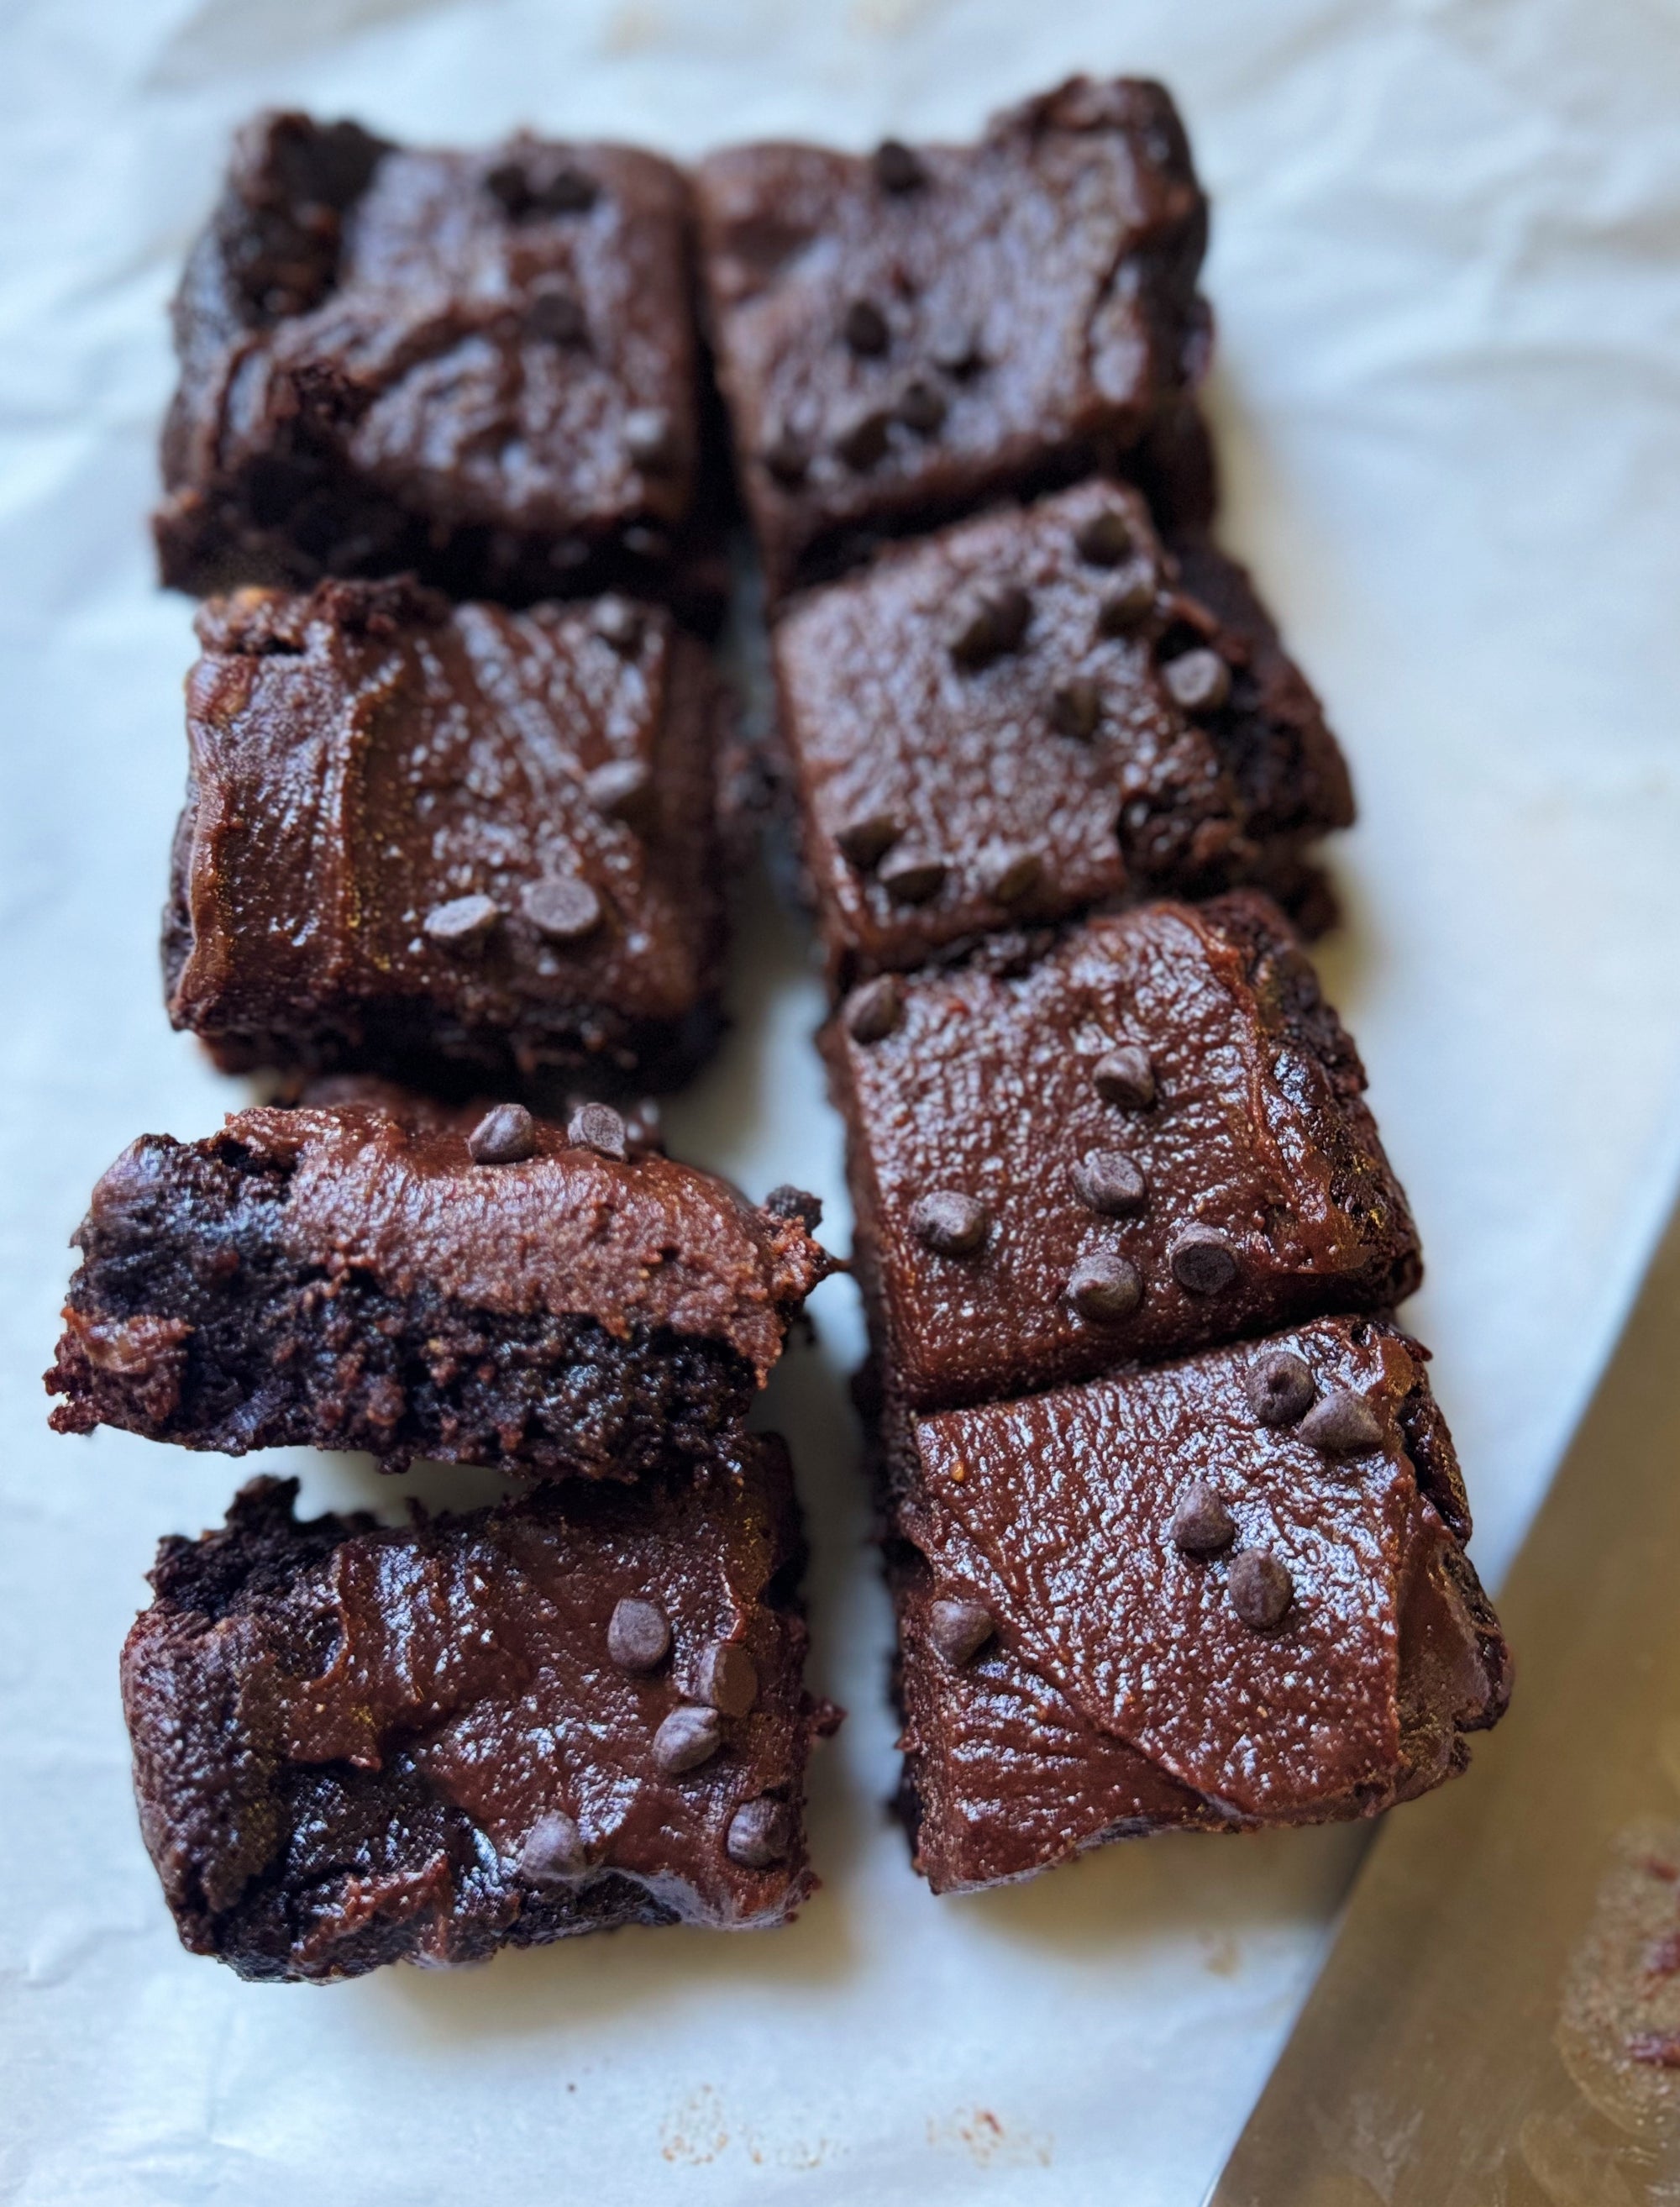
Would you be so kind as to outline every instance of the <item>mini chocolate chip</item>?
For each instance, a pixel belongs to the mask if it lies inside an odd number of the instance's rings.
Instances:
[[[636,1673],[649,1672],[664,1660],[672,1645],[671,1626],[667,1614],[656,1603],[638,1597],[624,1597],[615,1605],[607,1630],[607,1649],[610,1659],[619,1669]]]
[[[640,471],[653,474],[670,473],[676,469],[679,455],[674,425],[668,412],[660,408],[637,408],[626,414],[623,427],[624,447],[633,465]]]
[[[523,163],[502,162],[491,168],[485,175],[484,183],[508,215],[516,218],[529,211],[533,204],[533,196],[528,175]]]
[[[792,1845],[793,1821],[788,1805],[765,1795],[742,1804],[731,1818],[725,1846],[730,1858],[744,1868],[768,1869],[786,1857]]]
[[[1102,633],[1113,636],[1130,632],[1149,613],[1154,602],[1157,580],[1155,570],[1148,560],[1138,559],[1130,562],[1118,572],[1103,596],[1098,611],[1098,628]]]
[[[567,1127],[568,1139],[576,1146],[587,1147],[614,1161],[625,1162],[627,1153],[626,1129],[622,1116],[609,1105],[598,1102],[587,1102],[579,1105],[571,1114]]]
[[[526,884],[520,899],[526,916],[541,936],[552,942],[568,944],[585,939],[600,926],[603,915],[601,900],[589,883],[575,876],[547,876]]]
[[[1196,1480],[1184,1491],[1170,1522],[1169,1533],[1174,1544],[1183,1553],[1201,1556],[1216,1553],[1229,1546],[1235,1536],[1235,1522],[1211,1486],[1205,1480]]]
[[[965,1666],[995,1635],[995,1623],[989,1612],[977,1602],[942,1598],[932,1602],[928,1608],[926,1629],[929,1642],[943,1660],[954,1667]]]
[[[1167,688],[1176,703],[1187,712],[1209,712],[1223,705],[1229,695],[1230,678],[1229,667],[1217,653],[1205,648],[1187,651],[1167,663],[1163,671]]]
[[[1268,1426],[1291,1425],[1301,1419],[1315,1400],[1316,1388],[1310,1369],[1301,1356],[1285,1349],[1274,1349],[1257,1355],[1248,1365],[1246,1379],[1247,1397],[1257,1420]]]
[[[904,834],[902,824],[894,815],[885,810],[876,810],[858,816],[843,825],[835,834],[836,844],[848,862],[863,871],[875,867]]]
[[[530,1158],[536,1148],[535,1129],[532,1115],[524,1106],[516,1104],[502,1104],[491,1108],[467,1136],[468,1152],[476,1164],[493,1165],[514,1163]]]
[[[877,407],[864,410],[840,428],[834,440],[834,451],[846,464],[860,473],[869,471],[885,456],[889,446],[893,416],[888,410]]]
[[[885,315],[875,302],[864,297],[852,301],[846,310],[842,326],[846,343],[853,353],[864,356],[883,355],[890,343],[890,330]]]
[[[923,378],[915,378],[906,386],[898,401],[899,419],[918,435],[930,436],[937,433],[948,417],[948,405],[944,395],[935,384]]]
[[[658,1726],[651,1746],[655,1766],[669,1774],[680,1774],[711,1760],[723,1743],[722,1719],[714,1708],[683,1705],[673,1710]]]
[[[587,1867],[579,1827],[571,1816],[560,1811],[549,1811],[539,1817],[522,1844],[517,1864],[520,1875],[536,1884],[559,1883],[576,1876]]]
[[[1089,739],[1095,733],[1101,717],[1102,700],[1098,685],[1089,677],[1079,676],[1059,684],[1053,694],[1050,710],[1053,724],[1061,733],[1082,739]]]
[[[1135,1161],[1126,1153],[1110,1150],[1093,1150],[1071,1169],[1071,1180],[1079,1201],[1095,1211],[1106,1216],[1124,1216],[1139,1211],[1146,1205],[1148,1191],[1145,1175]]]
[[[758,1693],[758,1680],[755,1665],[746,1649],[734,1642],[720,1641],[708,1643],[701,1652],[695,1666],[692,1698],[732,1718],[743,1717],[751,1709]]]
[[[1104,1101],[1129,1109],[1148,1109],[1155,1100],[1157,1090],[1153,1069],[1147,1054],[1136,1044],[1122,1044],[1109,1050],[1097,1061],[1092,1077],[1098,1093]]]
[[[995,848],[983,857],[982,870],[983,882],[989,895],[999,903],[1010,906],[1030,896],[1040,887],[1044,871],[1042,856],[1035,851]]]
[[[614,593],[601,598],[592,609],[590,619],[594,631],[618,653],[626,656],[635,654],[642,642],[645,624],[642,610],[630,601]]]
[[[1203,1296],[1216,1294],[1229,1287],[1238,1278],[1239,1261],[1228,1236],[1215,1229],[1192,1225],[1179,1234],[1169,1252],[1169,1264],[1175,1280],[1188,1292]]]
[[[982,667],[1017,647],[1025,634],[1031,617],[1031,601],[1026,592],[1017,584],[1002,581],[975,588],[960,601],[949,643],[950,655],[959,664],[972,668]]]
[[[786,486],[798,485],[807,474],[811,455],[807,443],[786,425],[775,428],[767,440],[760,455],[763,464],[776,481]]]
[[[784,1183],[772,1188],[764,1199],[763,1209],[775,1216],[800,1221],[810,1233],[815,1233],[822,1223],[822,1204],[818,1197],[792,1184]]]
[[[1067,1294],[1079,1316],[1095,1324],[1113,1324],[1123,1321],[1137,1309],[1142,1299],[1142,1281],[1136,1266],[1115,1251],[1098,1250],[1088,1253],[1078,1261],[1068,1276]]]
[[[1079,556],[1089,564],[1104,567],[1117,566],[1132,549],[1132,533],[1124,514],[1115,507],[1104,507],[1086,518],[1075,531],[1074,542]]]
[[[592,179],[568,164],[557,168],[533,193],[534,205],[542,212],[555,215],[585,212],[594,206],[599,195],[599,188]]]
[[[445,948],[457,950],[480,948],[501,919],[500,907],[485,894],[469,894],[449,900],[430,910],[424,923],[424,932],[433,942]]]
[[[989,1224],[987,1207],[972,1197],[954,1190],[935,1190],[918,1199],[911,1210],[910,1221],[913,1232],[928,1248],[942,1256],[958,1258],[974,1254],[983,1245]]]
[[[860,987],[851,998],[846,1014],[846,1026],[853,1039],[867,1045],[883,1039],[896,1029],[902,1016],[904,1004],[902,987],[894,975],[882,975]]]
[[[556,286],[544,286],[533,291],[526,315],[526,327],[532,335],[546,341],[570,348],[582,345],[588,337],[587,322],[582,305],[573,294]]]
[[[879,866],[877,877],[888,894],[897,902],[915,905],[926,902],[936,895],[946,880],[948,870],[944,861],[936,858],[896,850]]]
[[[927,172],[920,158],[911,147],[898,140],[888,138],[877,146],[871,160],[876,180],[883,190],[895,194],[912,191],[925,181]]]
[[[1337,1390],[1325,1395],[1302,1420],[1299,1428],[1300,1438],[1324,1453],[1342,1456],[1366,1454],[1382,1446],[1384,1437],[1381,1422],[1365,1396],[1353,1391]]]
[[[608,762],[592,770],[585,776],[584,787],[591,806],[599,814],[637,828],[647,825],[652,815],[654,790],[651,775],[646,765],[637,760],[625,759]]]
[[[1294,1599],[1294,1583],[1288,1570],[1266,1549],[1250,1549],[1241,1552],[1231,1562],[1228,1576],[1228,1593],[1239,1618],[1245,1625],[1256,1632],[1270,1630],[1282,1622]]]
[[[954,320],[942,322],[934,328],[926,344],[927,356],[937,368],[956,379],[966,376],[983,365],[983,354],[977,328],[972,323]]]

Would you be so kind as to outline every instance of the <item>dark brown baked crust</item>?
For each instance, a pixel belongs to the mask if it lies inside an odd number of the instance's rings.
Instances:
[[[803,1552],[786,1451],[775,1439],[753,1439],[737,1464],[672,1471],[637,1490],[549,1486],[516,1504],[386,1529],[364,1516],[294,1520],[296,1480],[256,1480],[240,1492],[221,1531],[163,1542],[151,1577],[156,1598],[129,1634],[122,1683],[143,1834],[184,1944],[256,1979],[339,1980],[396,1960],[450,1964],[630,1922],[752,1929],[786,1922],[811,1890],[802,1817],[804,1768],[814,1734],[835,1720],[801,1685],[806,1635],[797,1599]],[[750,1708],[736,1675],[717,1749],[686,1772],[661,1768],[653,1738],[673,1710],[705,1703],[707,1651],[723,1644],[750,1661]],[[670,1624],[671,1652],[648,1671],[629,1671],[609,1653],[609,1623],[624,1598],[655,1603]],[[744,1863],[736,1816],[747,1803],[770,1833],[774,1859]]]
[[[1129,467],[1180,505],[1166,517],[1177,524],[1205,523],[1211,488],[1203,443],[1186,413],[1209,350],[1210,316],[1195,288],[1206,236],[1206,209],[1176,109],[1158,84],[1078,79],[995,117],[975,145],[924,147],[862,159],[807,145],[768,144],[730,148],[701,163],[694,174],[710,333],[737,448],[738,475],[774,595],[840,569],[879,536],[922,529],[992,497],[1070,480],[1103,465]]]
[[[1468,1760],[1465,1734],[1497,1722],[1510,1692],[1506,1647],[1462,1546],[1469,1528],[1456,1462],[1414,1343],[1384,1323],[1342,1318],[1321,1319],[1270,1342],[1013,1403],[895,1423],[886,1448],[888,1550],[900,1639],[897,1680],[906,1760],[900,1803],[919,1869],[938,1892],[969,1889],[1025,1877],[1106,1840],[1160,1830],[1307,1824],[1372,1815],[1456,1773]],[[1377,1438],[1359,1455],[1326,1454],[1301,1424],[1264,1425],[1249,1402],[1249,1371],[1261,1348],[1298,1355],[1310,1368],[1318,1402],[1348,1390],[1375,1415]],[[1196,1480],[1211,1486],[1233,1524],[1217,1552],[1185,1553],[1175,1536],[1174,1517]],[[940,1652],[936,1602],[974,1603],[993,1627],[979,1653],[960,1663]],[[1285,1570],[1289,1591],[1282,1619],[1246,1624],[1236,1588],[1259,1558]]]
[[[143,1136],[103,1175],[75,1241],[82,1252],[48,1390],[67,1398],[52,1414],[56,1430],[83,1432],[106,1423],[176,1444],[234,1454],[283,1444],[369,1450],[395,1472],[419,1456],[537,1477],[566,1470],[619,1480],[727,1444],[780,1352],[786,1327],[829,1263],[798,1218],[756,1208],[720,1179],[652,1153],[614,1158],[533,1121],[530,1154],[514,1163],[475,1163],[466,1141],[477,1115],[347,1103],[332,1108],[257,1109],[230,1115],[222,1133],[196,1143]]]
[[[457,595],[518,602],[613,588],[667,597],[698,619],[715,617],[727,585],[720,559],[698,518],[703,469],[702,377],[694,314],[690,201],[685,178],[670,163],[626,147],[517,139],[473,153],[401,150],[350,123],[323,125],[296,113],[267,113],[239,134],[219,205],[189,260],[174,309],[181,380],[163,438],[165,500],[154,524],[165,582],[199,592],[253,582],[303,586],[326,574],[382,575],[409,570]]]
[[[668,613],[616,600],[519,613],[448,601],[406,583],[326,583],[305,596],[251,589],[206,606],[198,622],[203,652],[187,683],[189,790],[176,845],[163,952],[170,1020],[200,1035],[224,1070],[365,1068],[460,1092],[487,1082],[520,1088],[583,1069],[604,1085],[667,1086],[691,1072],[717,1036],[725,937],[719,791],[726,747],[726,698],[704,647],[676,629]],[[583,897],[585,924],[568,940],[542,928],[539,885],[552,881]],[[439,941],[433,917],[469,895],[493,902],[488,930]],[[641,778],[628,804],[601,780]]]

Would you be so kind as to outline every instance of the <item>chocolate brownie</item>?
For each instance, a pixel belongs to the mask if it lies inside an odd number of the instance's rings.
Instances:
[[[1273,1328],[1319,1311],[1390,1307],[1417,1285],[1421,1271],[1414,1226],[1366,1104],[1361,1062],[1280,914],[1255,891],[1202,905],[1152,904],[1077,925],[1025,971],[996,972],[978,963],[944,973],[882,977],[852,992],[822,1038],[835,1100],[846,1121],[857,1267],[888,1391],[923,1409],[1017,1394]]]
[[[600,1081],[668,1084],[692,1068],[717,1037],[724,938],[719,786],[726,755],[724,696],[704,646],[677,630],[669,613],[619,598],[515,613],[447,600],[409,583],[325,583],[306,596],[249,589],[200,611],[203,653],[188,681],[189,789],[176,840],[163,949],[170,1018],[201,1036],[223,1069],[371,1068],[428,1086],[523,1085],[587,1068]]]
[[[700,164],[695,177],[710,332],[738,450],[738,470],[774,595],[836,570],[878,535],[919,529],[991,498],[1120,465],[1169,496],[1174,525],[1205,522],[1211,493],[1205,444],[1190,401],[1209,353],[1210,316],[1195,288],[1206,238],[1207,214],[1180,119],[1167,92],[1151,82],[1074,81],[994,117],[979,142],[964,147],[884,145],[864,159],[803,144],[763,144],[730,148]]]
[[[784,1189],[759,1209],[717,1177],[655,1154],[628,1155],[624,1121],[607,1105],[583,1105],[564,1131],[510,1104],[478,1114],[346,1103],[335,1108],[255,1108],[230,1115],[221,1133],[194,1143],[143,1135],[103,1175],[75,1242],[82,1253],[48,1391],[65,1397],[51,1420],[63,1432],[113,1425],[161,1440],[232,1454],[286,1444],[369,1450],[394,1472],[421,1456],[534,1476],[569,1470],[622,1479],[727,1444],[780,1354],[787,1325],[830,1264],[805,1227],[811,1200]]]
[[[1466,1765],[1465,1734],[1498,1721],[1510,1689],[1505,1644],[1463,1550],[1469,1522],[1451,1443],[1428,1390],[1419,1347],[1383,1323],[1328,1318],[1260,1343],[1025,1400],[914,1420],[891,1448],[889,1552],[900,1627],[904,1812],[919,1869],[939,1892],[1021,1878],[1105,1840],[1168,1828],[1224,1829],[1366,1817],[1430,1788]]]
[[[907,966],[956,952],[981,932],[1050,921],[1144,893],[1205,894],[1253,879],[1292,892],[1311,840],[1354,816],[1347,769],[1312,691],[1285,654],[1241,571],[1209,548],[1193,553],[1195,587],[1156,535],[1137,492],[1091,481],[1025,510],[998,512],[884,555],[870,571],[809,595],[780,622],[773,642],[781,733],[807,880],[831,977]]]
[[[324,126],[299,113],[267,113],[240,133],[219,205],[192,254],[173,311],[182,378],[163,438],[165,500],[155,524],[164,581],[192,591],[411,570],[459,595],[518,602],[612,587],[672,595],[702,619],[719,609],[727,579],[702,521],[702,375],[695,320],[691,205],[685,180],[670,163],[626,147],[516,138],[478,153],[404,150],[348,123]]]
[[[812,1889],[801,1815],[804,1768],[813,1736],[838,1720],[801,1685],[806,1635],[796,1598],[803,1552],[786,1453],[779,1440],[753,1438],[737,1465],[675,1469],[637,1489],[549,1486],[514,1504],[384,1529],[366,1516],[294,1520],[296,1480],[256,1480],[240,1492],[221,1531],[163,1542],[151,1578],[157,1597],[130,1631],[122,1667],[142,1831],[184,1944],[256,1979],[340,1979],[404,1959],[435,1966],[628,1923],[751,1929],[786,1922]]]

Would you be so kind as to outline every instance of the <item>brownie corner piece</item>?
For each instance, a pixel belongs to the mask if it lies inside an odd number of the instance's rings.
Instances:
[[[160,1546],[152,1600],[129,1635],[122,1670],[142,1832],[184,1945],[254,1979],[335,1981],[400,1959],[438,1965],[630,1923],[761,1929],[787,1922],[813,1888],[803,1822],[804,1775],[811,1743],[834,1719],[803,1686],[806,1635],[797,1591],[804,1552],[785,1450],[755,1436],[731,1464],[672,1468],[637,1491],[568,1484],[493,1509],[383,1528],[367,1517],[296,1520],[296,1480],[256,1480],[240,1492],[222,1529]]]
[[[702,270],[720,380],[731,415],[743,487],[774,595],[843,566],[872,540],[918,529],[995,497],[1128,462],[1168,494],[1183,489],[1188,521],[1205,521],[1209,484],[1183,414],[1208,356],[1210,318],[1195,287],[1206,237],[1206,208],[1174,103],[1157,84],[1077,79],[995,117],[980,140],[966,147],[883,145],[867,158],[796,143],[737,147],[700,163],[696,173]]]
[[[1381,1322],[1331,1318],[1262,1342],[1025,1400],[903,1422],[891,1450],[891,1567],[900,1628],[898,1682],[906,1762],[900,1802],[921,1871],[938,1891],[972,1889],[1026,1876],[1107,1840],[1167,1829],[1229,1830],[1367,1817],[1431,1788],[1465,1767],[1469,1734],[1496,1723],[1509,1696],[1509,1654],[1466,1553],[1462,1486],[1414,1345]]]
[[[704,461],[688,186],[672,163],[629,147],[516,138],[476,153],[404,150],[350,123],[323,124],[295,112],[256,117],[237,136],[218,205],[191,255],[173,310],[181,377],[162,442],[165,498],[154,523],[164,581],[194,591],[414,569],[453,593],[521,601],[609,587],[645,590],[714,616],[726,583],[698,510]]]
[[[831,1263],[786,1199],[755,1206],[718,1177],[634,1147],[610,1106],[584,1105],[564,1130],[511,1105],[467,1109],[352,1103],[234,1113],[220,1133],[196,1143],[142,1136],[105,1173],[75,1241],[81,1254],[49,1385],[56,1430],[86,1433],[103,1423],[185,1446],[238,1454],[279,1444],[368,1450],[394,1472],[421,1456],[536,1479],[566,1472],[617,1481],[736,1447],[745,1412],[780,1355],[787,1326]]]
[[[667,1086],[693,1069],[719,1034],[725,922],[720,858],[728,700],[707,649],[661,609],[618,596],[516,611],[448,600],[404,580],[327,582],[302,595],[249,588],[200,609],[200,657],[188,682],[188,792],[175,846],[163,949],[170,1020],[199,1034],[224,1069],[369,1070],[431,1086],[524,1086],[587,1069],[607,1085]]]

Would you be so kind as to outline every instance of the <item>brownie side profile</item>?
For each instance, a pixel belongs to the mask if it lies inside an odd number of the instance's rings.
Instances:
[[[407,583],[325,583],[304,596],[251,589],[204,607],[198,624],[203,651],[187,683],[189,789],[176,844],[163,947],[171,1023],[198,1032],[224,1071],[374,1069],[422,1086],[525,1087],[583,1069],[607,1086],[668,1086],[692,1070],[718,1036],[725,933],[719,787],[726,747],[726,697],[706,650],[661,610],[616,598],[524,612],[450,601]]]
[[[700,619],[719,611],[727,577],[697,517],[703,442],[690,200],[684,176],[667,161],[620,146],[552,143],[523,135],[475,153],[403,150],[346,122],[326,126],[298,113],[266,113],[239,134],[218,206],[192,254],[173,309],[181,380],[163,437],[164,502],[154,523],[164,582],[198,593],[253,582],[303,587],[325,575],[381,575],[411,570],[454,594],[518,602],[612,588],[668,597]]]
[[[1148,893],[1207,895],[1246,882],[1292,885],[1313,841],[1354,817],[1348,770],[1312,692],[1287,655],[1241,571],[1207,547],[1190,551],[1194,576],[1160,541],[1138,492],[1093,481],[1021,510],[1001,511],[883,554],[870,569],[804,596],[779,623],[774,638],[780,733],[808,887],[831,977],[840,980],[954,954],[987,931],[1048,923]]]
[[[392,1472],[421,1456],[535,1477],[568,1470],[620,1480],[727,1444],[780,1354],[786,1326],[830,1264],[790,1201],[787,1214],[751,1205],[724,1181],[654,1153],[631,1154],[622,1120],[607,1106],[584,1106],[566,1132],[507,1105],[482,1115],[345,1104],[334,1108],[258,1108],[230,1115],[221,1133],[195,1143],[144,1135],[102,1176],[75,1242],[81,1253],[48,1391],[64,1397],[51,1416],[55,1430],[81,1433],[105,1423],[181,1445],[235,1454],[284,1444],[370,1451]]]
[[[804,1776],[813,1736],[836,1721],[802,1687],[806,1636],[797,1594],[804,1554],[785,1448],[755,1436],[736,1464],[672,1470],[637,1490],[571,1485],[488,1510],[381,1528],[366,1516],[295,1520],[296,1480],[255,1480],[239,1493],[221,1530],[163,1542],[151,1578],[156,1597],[129,1632],[121,1668],[142,1832],[184,1945],[255,1979],[336,1981],[401,1959],[436,1966],[630,1923],[755,1929],[787,1922],[812,1889],[803,1823]]]
[[[921,529],[992,498],[1127,466],[1175,504],[1163,516],[1176,526],[1205,523],[1212,492],[1205,440],[1187,416],[1210,349],[1210,316],[1195,287],[1206,240],[1207,212],[1176,109],[1158,84],[1076,79],[995,117],[978,143],[960,147],[884,145],[867,158],[797,143],[742,146],[710,156],[694,173],[710,336],[735,440],[739,477],[773,595],[838,571],[882,535]]]
[[[1325,1318],[1266,1342],[1036,1397],[901,1422],[888,1451],[888,1551],[899,1624],[904,1814],[919,1870],[940,1893],[972,1889],[1027,1876],[1108,1840],[1171,1828],[1225,1830],[1369,1817],[1457,1773],[1469,1758],[1465,1735],[1498,1721],[1509,1694],[1509,1657],[1464,1549],[1469,1522],[1451,1444],[1428,1391],[1419,1347],[1381,1321]]]
[[[1366,1104],[1361,1062],[1281,914],[1255,891],[1199,906],[1160,902],[1080,924],[1022,971],[971,964],[947,972],[878,978],[854,991],[822,1035],[834,1101],[846,1121],[857,1269],[888,1393],[923,1409],[1018,1394],[1264,1331],[1319,1312],[1390,1308],[1419,1284],[1420,1263],[1414,1225]]]

